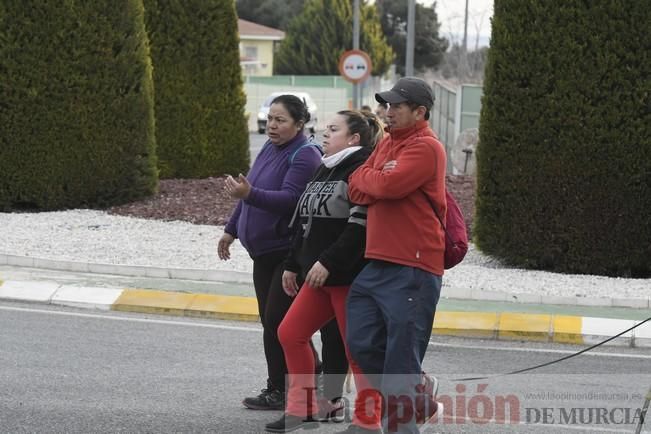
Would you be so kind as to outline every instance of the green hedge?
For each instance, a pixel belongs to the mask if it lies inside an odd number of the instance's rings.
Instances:
[[[244,113],[245,102],[239,58],[237,22],[233,0],[145,0],[146,22],[151,41],[154,70],[157,142],[160,174],[161,178],[201,178],[229,173],[246,172],[249,164],[248,128]]]
[[[126,202],[153,193],[157,186],[153,108],[153,91],[147,37],[144,26],[144,12],[141,0],[75,0],[42,2],[0,0],[0,210],[33,209],[54,209],[85,206],[100,206]]]
[[[479,249],[519,266],[567,272],[627,276],[651,276],[651,50],[651,9],[647,2],[618,0],[495,0],[493,27],[485,79],[481,115],[475,236]]]

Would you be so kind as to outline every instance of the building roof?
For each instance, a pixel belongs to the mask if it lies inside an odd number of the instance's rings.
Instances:
[[[280,40],[284,39],[285,35],[283,31],[248,21],[242,19],[238,19],[238,28],[240,39],[274,40]]]

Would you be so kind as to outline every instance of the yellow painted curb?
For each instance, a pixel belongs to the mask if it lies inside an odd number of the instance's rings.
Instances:
[[[553,330],[553,342],[576,344],[584,344],[584,339],[582,333],[582,328],[583,322],[582,317],[574,316],[555,315],[552,320]]]
[[[533,340],[548,341],[552,331],[551,326],[551,315],[545,314],[530,314],[508,313],[501,313],[498,328],[498,339],[520,339],[525,338],[529,340]]]
[[[441,311],[436,313],[432,333],[439,335],[504,339],[522,339],[577,344],[583,344],[582,327],[582,317],[574,316],[539,314],[485,312],[461,312]],[[149,313],[244,321],[259,321],[257,301],[254,297],[245,297],[135,289],[125,289],[110,309],[118,311]]]
[[[150,313],[160,313],[176,315],[184,315],[185,310],[191,305],[192,301],[196,296],[195,294],[165,291],[130,289],[125,289],[120,296],[112,306],[112,310],[120,311]]]
[[[133,289],[125,289],[120,296],[112,306],[112,310],[119,311],[164,314],[230,320],[259,321],[257,302],[255,298],[206,294],[200,294],[165,291]]]
[[[185,313],[189,316],[198,317],[205,317],[217,319],[252,321],[259,321],[258,307],[256,299],[251,297],[228,296],[204,294],[198,294],[187,308]]]
[[[498,323],[498,313],[474,312],[444,312],[436,312],[433,330],[434,334],[461,336],[494,338]]]

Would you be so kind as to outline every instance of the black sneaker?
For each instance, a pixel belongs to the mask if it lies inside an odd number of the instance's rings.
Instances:
[[[288,414],[285,413],[279,420],[265,425],[266,432],[281,433],[291,432],[301,428],[306,429],[314,429],[318,427],[318,422],[311,417],[301,417]]]
[[[381,434],[383,433],[382,429],[378,428],[379,429],[369,429],[365,428],[352,424],[346,428],[346,430],[336,432],[335,434]]]
[[[248,397],[243,400],[242,403],[246,408],[254,410],[285,410],[285,393],[279,390],[271,388],[263,389],[257,397]]]

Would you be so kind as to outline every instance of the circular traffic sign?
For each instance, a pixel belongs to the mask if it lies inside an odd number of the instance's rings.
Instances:
[[[342,54],[339,61],[339,72],[346,80],[355,83],[362,82],[370,75],[372,66],[371,60],[366,52],[359,50],[349,50]]]

